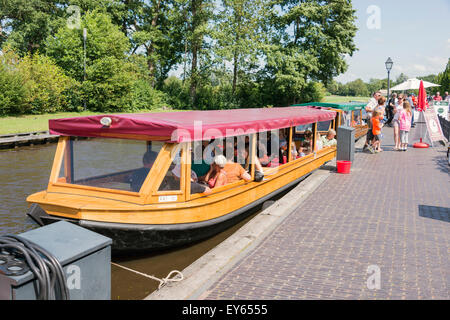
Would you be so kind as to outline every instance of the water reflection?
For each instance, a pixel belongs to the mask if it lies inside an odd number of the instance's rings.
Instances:
[[[28,195],[46,189],[56,148],[56,143],[46,145],[31,146],[10,150],[0,150],[0,235],[10,233],[17,234],[38,227],[34,221],[26,215],[28,207],[26,200]],[[170,271],[175,269],[181,271],[231,235],[259,212],[261,205],[248,212],[247,218],[231,228],[219,234],[204,241],[180,248],[137,256],[129,256],[113,257],[113,261],[129,268],[160,278],[166,277]],[[112,265],[111,294],[111,299],[142,299],[158,288],[159,283],[155,281]],[[279,198],[291,189],[291,187],[275,198]]]
[[[26,199],[30,194],[46,189],[56,148],[56,144],[46,144],[48,145],[31,146],[8,150],[0,150],[0,234],[13,233],[17,234],[38,227],[26,214],[28,207]]]

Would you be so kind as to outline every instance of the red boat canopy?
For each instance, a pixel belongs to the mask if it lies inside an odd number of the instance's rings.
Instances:
[[[49,120],[50,134],[69,136],[99,137],[152,140],[179,142],[198,141],[254,133],[335,119],[336,111],[324,110],[318,107],[303,107],[239,109],[208,111],[167,112],[155,113],[101,115]]]

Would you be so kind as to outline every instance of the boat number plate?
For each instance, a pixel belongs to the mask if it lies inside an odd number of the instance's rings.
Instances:
[[[171,195],[169,196],[159,196],[159,202],[172,202],[177,201],[177,196],[175,195]]]

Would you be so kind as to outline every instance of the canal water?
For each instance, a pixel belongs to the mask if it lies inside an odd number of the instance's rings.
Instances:
[[[8,150],[0,150],[0,235],[11,233],[18,234],[38,227],[36,223],[26,215],[27,208],[26,197],[31,194],[46,189],[56,148],[56,144],[41,145],[31,146]],[[131,269],[160,278],[166,277],[172,269],[181,271],[231,235],[252,218],[262,209],[260,205],[251,211],[245,220],[219,234],[204,241],[180,248],[143,255],[112,257],[112,261]],[[112,265],[111,298],[123,300],[130,299],[142,299],[158,288],[159,282]],[[275,198],[282,197],[288,190]]]

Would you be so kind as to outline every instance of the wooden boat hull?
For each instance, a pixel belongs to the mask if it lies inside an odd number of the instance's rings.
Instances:
[[[262,168],[264,175],[263,181],[248,179],[231,182],[215,188],[209,193],[191,192],[191,142],[178,143],[166,142],[160,150],[139,192],[109,188],[100,183],[106,176],[89,177],[91,183],[95,180],[97,184],[85,185],[76,180],[74,174],[75,150],[72,139],[68,136],[61,137],[58,144],[47,190],[30,195],[26,200],[33,204],[28,214],[41,225],[61,220],[71,221],[113,239],[113,251],[159,250],[183,245],[204,239],[228,228],[249,215],[251,209],[300,181],[322,165],[336,157],[336,145],[319,149],[316,142],[321,132],[317,130],[319,120],[328,121],[335,129],[339,119],[334,112],[308,109],[304,116],[291,126],[291,121],[283,125],[289,125],[289,141],[287,145],[292,145],[295,124],[312,123],[313,138],[311,147],[314,151],[302,157],[293,159],[292,152],[288,152],[287,163]],[[172,190],[159,189],[167,175],[174,179],[171,167],[175,153],[179,155],[181,162],[180,175],[177,187]],[[257,135],[253,132],[249,137],[250,145],[256,153]],[[135,139],[143,137],[126,136],[121,138]],[[118,175],[109,175],[114,183]],[[281,126],[284,122],[275,122],[276,126]],[[249,172],[254,175],[254,164]],[[128,174],[128,171],[121,171],[117,174]]]
[[[81,226],[109,237],[113,240],[112,249],[117,253],[135,251],[154,251],[177,247],[205,239],[215,235],[238,223],[253,213],[252,209],[301,181],[311,174],[310,172],[299,178],[239,209],[220,217],[204,221],[191,223],[151,225],[152,224],[139,224],[117,223],[74,219],[51,215],[47,214],[38,204],[33,204],[27,214],[40,225],[44,225],[63,220],[75,223]]]

